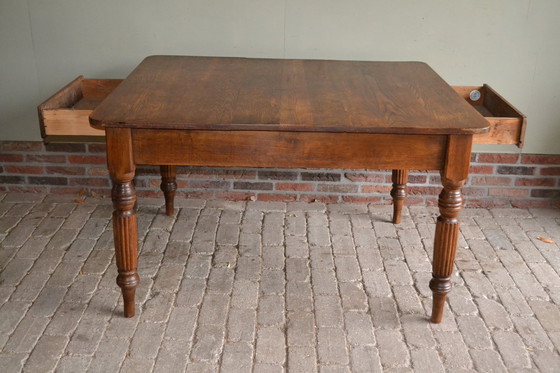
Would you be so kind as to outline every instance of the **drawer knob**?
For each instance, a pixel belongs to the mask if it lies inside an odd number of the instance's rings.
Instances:
[[[478,101],[481,97],[481,92],[478,90],[472,90],[469,95],[470,100],[474,102]]]

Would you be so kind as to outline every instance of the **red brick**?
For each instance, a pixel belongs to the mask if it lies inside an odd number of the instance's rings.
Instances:
[[[420,195],[424,196],[431,195],[439,195],[439,192],[440,194],[442,188],[440,187],[418,186],[411,186],[407,188],[407,193],[410,195]]]
[[[159,190],[161,183],[161,179],[157,178],[148,178],[150,179],[142,178],[137,178],[136,181],[136,187],[154,188]],[[176,180],[177,186],[177,188],[181,189],[185,189],[190,187],[190,182],[185,180],[179,180]]]
[[[369,203],[380,204],[382,200],[382,197],[374,196],[343,196],[342,198],[344,202],[351,203],[363,203],[367,204]]]
[[[556,182],[556,178],[517,178],[514,185],[519,186],[555,186]]]
[[[493,174],[494,172],[494,168],[493,166],[473,165],[472,165],[471,164],[469,173],[472,174]]]
[[[108,176],[109,174],[108,169],[103,167],[91,167],[93,168],[89,168],[87,174],[91,176]]]
[[[25,177],[21,176],[4,175],[0,175],[0,184],[24,184],[25,182]]]
[[[67,152],[74,153],[81,153],[85,152],[86,148],[85,144],[71,143],[50,143],[45,146],[46,150],[50,152],[60,152],[69,153]]]
[[[544,167],[540,169],[540,174],[544,176],[560,176],[560,167]]]
[[[508,197],[516,197],[518,198],[523,197],[527,197],[529,193],[529,189],[511,188],[490,188],[489,191],[489,196]]]
[[[512,178],[510,177],[488,176],[484,176],[482,177],[471,177],[470,184],[473,185],[482,185],[501,186],[505,186],[512,185]]]
[[[523,154],[521,158],[521,163],[524,164],[536,164],[540,165],[551,164],[560,164],[560,155],[528,155]]]
[[[238,169],[218,168],[183,167],[177,167],[177,173],[181,175],[190,179],[196,178],[209,179],[217,178],[222,179],[229,180],[233,179],[242,180],[252,180],[256,179],[257,172],[253,170]]]
[[[531,190],[531,197],[542,198],[556,199],[560,199],[560,190],[556,189],[535,189]]]
[[[300,195],[300,197],[299,201],[302,202],[313,202],[332,203],[338,203],[339,199],[339,196],[333,195],[309,195],[303,194],[305,195]]]
[[[7,152],[11,151],[32,152],[41,151],[43,144],[40,142],[25,142],[8,142],[0,143],[0,149]]]
[[[0,154],[0,162],[22,162],[24,158],[22,154]]]
[[[268,201],[287,202],[292,202],[297,200],[297,195],[291,194],[277,194],[259,193],[257,197],[257,200],[262,201]]]
[[[42,185],[62,185],[60,186],[68,185],[68,179],[64,177],[42,176],[29,176],[27,181],[31,184]]]
[[[340,173],[326,172],[302,172],[301,175],[301,179],[305,181],[328,181],[326,182],[340,181],[341,177]]]
[[[106,158],[103,156],[84,156],[70,155],[72,156],[68,156],[68,161],[73,164],[94,164],[98,165],[102,164],[106,164]]]
[[[361,188],[361,192],[371,194],[376,193],[389,194],[391,190],[391,186],[385,185],[362,185]]]
[[[441,177],[438,175],[430,175],[429,178],[429,184],[434,185],[441,185]]]
[[[35,166],[11,166],[7,165],[6,167],[5,165],[5,171],[6,173],[19,174],[43,174],[44,172],[45,171],[43,167]]]
[[[276,190],[289,191],[314,191],[315,189],[315,184],[305,183],[277,183],[275,184],[275,188]]]
[[[216,172],[216,177],[227,180],[252,180],[256,179],[257,172],[252,170],[245,170],[239,169],[235,170],[227,169],[218,169]]]
[[[28,154],[26,157],[26,162],[35,163],[65,163],[66,161],[66,156],[64,155],[55,155],[33,154]]]
[[[273,188],[273,184],[268,182],[246,182],[236,181],[233,185],[234,190],[235,189],[250,190],[272,190]]]
[[[428,176],[426,175],[409,175],[408,182],[408,183],[413,184],[424,184],[427,182],[428,178]]]
[[[534,175],[535,171],[535,167],[515,166],[498,166],[497,168],[497,172],[498,174],[519,175]]]
[[[106,145],[104,144],[88,144],[88,151],[91,153],[106,153]]]
[[[54,166],[50,166],[46,168],[46,170],[48,174],[69,175],[85,175],[85,168],[83,167],[72,167]]]
[[[384,183],[386,179],[386,175],[378,173],[345,173],[345,177],[350,180],[354,182],[365,182],[380,183]]]
[[[248,193],[240,192],[227,192],[223,193],[217,193],[215,194],[216,198],[226,200],[237,201],[241,201],[256,200],[256,196],[255,193],[246,192]]]
[[[284,171],[270,170],[272,171],[264,170],[259,170],[258,172],[258,176],[259,180],[297,180],[297,176],[298,176],[297,172],[291,171]]]
[[[507,163],[512,164],[517,162],[519,158],[519,154],[496,153],[479,153],[477,163],[496,163],[500,164]]]
[[[160,168],[161,167],[153,166],[147,166],[143,165],[136,168],[136,176],[159,176],[161,175]]]
[[[318,192],[341,193],[354,193],[358,192],[358,187],[357,185],[345,184],[318,184],[317,186],[317,190]]]
[[[191,180],[189,183],[189,188],[196,189],[215,189],[226,190],[230,188],[231,184],[230,182],[218,180]]]

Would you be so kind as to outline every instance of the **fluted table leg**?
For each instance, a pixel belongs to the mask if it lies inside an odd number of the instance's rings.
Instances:
[[[139,283],[139,277],[137,273],[137,258],[138,254],[137,243],[137,221],[134,206],[136,199],[136,194],[131,180],[120,180],[114,179],[113,184],[112,197],[115,210],[113,214],[113,227],[116,256],[116,260],[118,269],[117,284],[121,288],[124,300],[124,313],[125,317],[132,317],[135,313],[135,294],[136,288]]]
[[[392,170],[392,187],[391,194],[393,201],[393,224],[399,224],[401,221],[402,210],[406,196],[406,186],[408,179],[408,170]]]
[[[434,243],[433,266],[432,278],[429,285],[433,293],[433,303],[431,321],[435,323],[441,323],[446,297],[451,289],[451,279],[457,247],[459,231],[459,214],[461,210],[463,201],[460,189],[464,184],[468,175],[472,141],[472,136],[449,136],[446,160],[441,171],[441,177],[443,188],[438,200],[440,215],[437,219]]]
[[[135,209],[136,193],[133,183],[135,172],[135,166],[133,159],[130,130],[122,128],[107,128],[106,132],[108,169],[113,183],[112,198],[114,208],[113,217],[113,229],[116,259],[118,270],[117,283],[122,291],[124,302],[124,317],[132,317],[135,313],[135,292],[140,279],[137,273],[138,249],[138,236],[137,221]]]
[[[175,192],[177,188],[176,179],[176,166],[170,165],[160,165],[161,177],[161,185],[160,187],[164,194],[166,209],[166,215],[171,216],[174,214],[174,202]]]
[[[444,304],[448,293],[451,289],[451,279],[458,240],[459,226],[458,216],[461,209],[462,201],[460,186],[447,180],[443,180],[444,188],[439,197],[438,203],[440,211],[440,215],[437,220],[435,236],[432,281],[430,281],[430,288],[433,294],[432,322],[437,323],[441,322],[443,313]]]

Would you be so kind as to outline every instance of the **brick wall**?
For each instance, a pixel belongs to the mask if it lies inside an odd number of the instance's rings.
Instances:
[[[178,196],[186,196],[211,199],[295,201],[349,202],[390,204],[391,171],[278,169],[178,167]],[[33,191],[82,195],[99,195],[106,196],[110,194],[110,182],[105,165],[105,146],[101,144],[86,144],[56,143],[45,145],[39,142],[0,142],[0,191]],[[467,207],[492,207],[496,206],[535,207],[560,206],[560,155],[544,155],[477,153],[472,156],[471,171],[467,185],[463,189]],[[409,178],[407,204],[435,204],[440,190],[438,173],[412,171]],[[144,196],[161,196],[159,189],[159,167],[139,166],[137,170],[136,186],[138,194]]]

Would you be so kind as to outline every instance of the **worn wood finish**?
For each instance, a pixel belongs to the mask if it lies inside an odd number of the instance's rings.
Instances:
[[[442,134],[485,133],[489,124],[463,100],[458,99],[454,92],[428,65],[418,62],[377,62],[265,59],[164,56],[153,56],[145,59],[111,95],[111,99],[103,101],[90,117],[91,123],[98,127],[112,127],[213,130],[306,131],[372,133]]]
[[[407,169],[440,169],[444,188],[439,201],[441,215],[437,223],[434,254],[434,274],[430,285],[434,293],[433,322],[440,322],[455,253],[461,202],[460,188],[467,177],[473,134],[486,131],[489,123],[460,97],[426,65],[421,63],[324,61],[176,57],[155,56],[146,59],[90,115],[92,125],[106,130],[108,165],[113,183],[114,233],[119,273],[117,280],[125,299],[125,316],[134,314],[134,290],[138,282],[136,270],[136,219],[133,208],[136,199],[132,182],[135,164],[162,164],[162,188],[167,195],[166,213],[172,213],[171,193],[174,188],[175,165],[276,167],[367,168],[394,169],[395,198],[398,204],[402,201]]]
[[[137,129],[133,133],[136,162],[140,164],[162,165],[177,165],[186,164],[194,166],[251,167],[300,168],[387,169],[402,167],[413,169],[440,169],[448,137],[441,135],[425,135],[367,134],[343,133],[297,132],[263,131],[185,131],[171,130],[165,131]],[[411,157],[409,153],[412,148],[417,156]],[[156,152],[152,149],[163,149]]]
[[[398,224],[401,222],[402,209],[406,195],[406,186],[408,179],[408,170],[396,169],[392,171],[392,186],[391,195],[393,199],[393,223]]]

